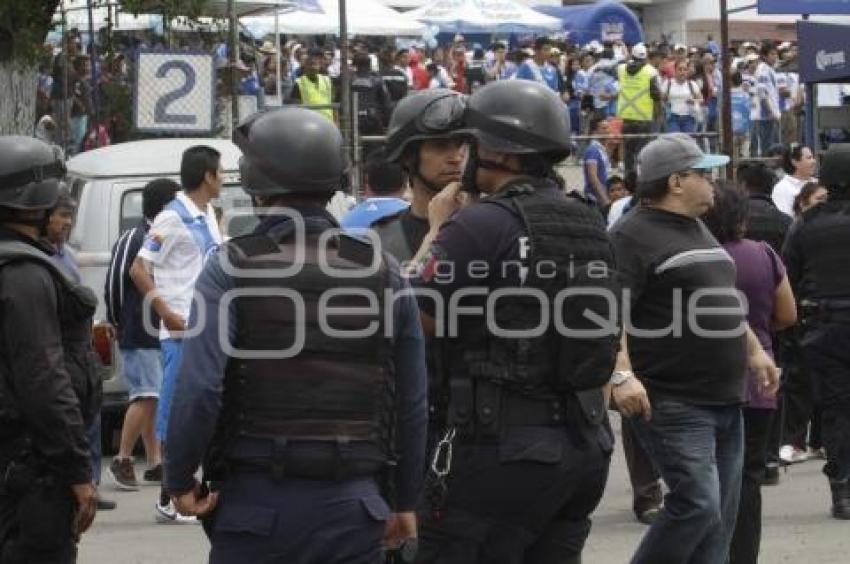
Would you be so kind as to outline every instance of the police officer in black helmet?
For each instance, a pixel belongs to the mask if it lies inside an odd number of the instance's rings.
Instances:
[[[394,260],[378,253],[371,245],[334,234],[336,223],[324,207],[349,170],[338,129],[321,115],[299,108],[290,107],[250,117],[237,128],[234,140],[243,152],[240,165],[243,187],[252,196],[260,223],[253,234],[231,240],[210,258],[198,280],[189,326],[198,325],[198,334],[185,340],[183,361],[172,406],[166,467],[167,487],[180,513],[202,516],[212,544],[210,562],[380,563],[385,540],[391,546],[416,536],[415,503],[422,476],[427,412],[423,339],[414,298],[402,293],[406,285]],[[212,495],[192,476],[201,459]]]
[[[821,166],[820,182],[828,189],[828,201],[806,211],[800,220],[791,227],[783,251],[790,281],[801,308],[803,332],[801,343],[805,361],[814,381],[816,396],[822,408],[822,437],[827,456],[824,472],[828,477],[832,495],[832,516],[841,519],[850,519],[850,350],[847,345],[850,341],[850,232],[850,144],[839,144],[829,147]]]
[[[29,137],[0,136],[0,564],[40,562],[65,564],[76,561],[76,543],[93,521],[96,509],[96,494],[92,479],[87,430],[99,408],[98,375],[92,370],[90,336],[91,318],[97,302],[93,293],[70,280],[50,259],[51,248],[38,241],[46,228],[48,210],[54,206],[65,165],[53,148],[41,141]]]
[[[469,98],[464,119],[470,148],[462,185],[451,184],[433,199],[429,207],[431,229],[417,255],[419,273],[416,283],[426,291],[419,299],[425,334],[444,334],[448,397],[445,432],[432,458],[420,520],[419,563],[578,563],[590,526],[589,516],[599,502],[606,480],[613,440],[606,418],[602,389],[613,367],[619,332],[612,279],[613,253],[601,218],[589,203],[566,195],[552,167],[570,154],[570,127],[560,99],[546,87],[527,81],[504,81],[486,85]],[[595,312],[599,324],[588,322],[587,311]],[[478,192],[487,196],[475,202]]]
[[[428,218],[428,204],[434,196],[448,184],[460,179],[465,151],[461,140],[450,135],[461,126],[464,108],[463,97],[447,89],[433,89],[412,94],[399,101],[391,117],[387,133],[386,152],[388,161],[400,163],[409,175],[413,199],[410,208],[380,220],[372,226],[379,236],[384,249],[401,262],[409,261],[420,246],[429,229]]]

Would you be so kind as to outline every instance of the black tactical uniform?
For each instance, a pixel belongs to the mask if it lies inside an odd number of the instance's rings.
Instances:
[[[588,202],[567,196],[551,167],[569,154],[569,126],[559,98],[544,86],[528,81],[506,81],[489,84],[470,97],[465,115],[466,131],[473,139],[463,186],[474,191],[478,169],[504,168],[500,163],[482,159],[479,149],[520,155],[520,176],[476,204],[461,209],[439,230],[418,282],[426,289],[438,291],[447,304],[462,292],[475,292],[447,309],[448,318],[458,317],[455,337],[449,320],[445,348],[448,397],[446,435],[437,448],[421,516],[419,561],[425,563],[577,563],[590,528],[589,517],[603,494],[613,442],[601,391],[613,368],[619,332],[615,312],[603,296],[616,300],[612,285],[613,251],[600,216]],[[581,315],[590,309],[611,322],[593,335],[582,330],[599,328]],[[426,314],[439,319],[440,306],[423,296],[419,304]],[[453,264],[453,276],[442,279],[441,265]]]
[[[222,492],[220,505],[205,524],[212,543],[211,562],[377,563],[382,555],[382,538],[390,511],[413,511],[422,475],[426,421],[424,347],[414,299],[410,295],[391,304],[385,290],[402,291],[405,286],[395,263],[377,254],[371,246],[342,237],[321,240],[337,225],[322,205],[338,188],[348,170],[341,137],[335,126],[317,114],[298,108],[287,108],[251,117],[237,128],[235,141],[243,153],[239,166],[245,190],[255,198],[289,197],[292,207],[289,213],[271,208],[253,234],[231,240],[207,264],[196,285],[199,301],[207,306],[206,322],[198,336],[187,338],[171,416],[166,473],[168,490],[174,495],[193,490],[193,471],[205,454],[204,473]],[[230,350],[221,345],[219,330],[225,331]],[[209,313],[228,303],[226,315]],[[190,320],[199,314],[195,305]]]
[[[792,227],[783,253],[790,281],[801,306],[803,334],[801,343],[807,367],[812,376],[816,397],[822,407],[822,437],[828,460],[823,470],[830,480],[833,502],[832,511],[835,518],[850,519],[850,346],[850,247],[847,242],[850,238],[850,145],[833,145],[826,154],[821,169],[821,183],[829,189],[829,200],[805,212],[800,222]]]
[[[0,563],[68,563],[76,560],[73,520],[76,508],[70,485],[91,483],[92,472],[86,431],[99,411],[101,384],[90,342],[91,320],[97,302],[93,293],[70,280],[49,258],[50,248],[7,226],[11,223],[32,223],[33,219],[18,214],[36,210],[49,210],[55,203],[64,166],[50,146],[31,138],[13,136],[0,138]],[[46,214],[39,224],[46,225]]]

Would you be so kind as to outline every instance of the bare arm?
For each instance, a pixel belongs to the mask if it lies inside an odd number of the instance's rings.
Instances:
[[[603,185],[598,176],[598,164],[595,162],[587,162],[586,165],[589,179],[600,205],[604,206],[608,204],[609,200],[606,187]]]
[[[603,390],[606,397],[612,396],[615,404],[623,416],[630,417],[641,415],[647,422],[651,417],[651,407],[646,390],[637,377],[631,376],[624,382],[616,387],[608,383]],[[615,372],[633,372],[627,346],[627,335],[624,329],[621,339],[620,349],[615,362]]]
[[[132,265],[129,273],[131,279],[139,291],[151,304],[154,310],[161,319],[167,328],[172,331],[180,331],[185,330],[185,320],[180,316],[171,310],[162,298],[157,292],[153,278],[150,273],[149,266],[145,260],[137,256]]]
[[[796,301],[790,283],[788,276],[784,275],[782,280],[776,290],[775,297],[775,302],[771,324],[772,331],[780,331],[794,325],[797,320],[797,314]]]

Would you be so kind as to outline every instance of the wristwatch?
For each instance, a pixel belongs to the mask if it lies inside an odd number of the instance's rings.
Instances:
[[[634,373],[631,371],[614,371],[610,379],[611,384],[616,387],[621,385],[631,378],[634,377]]]

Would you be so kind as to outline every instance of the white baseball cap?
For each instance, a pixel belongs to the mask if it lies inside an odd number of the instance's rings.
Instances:
[[[634,45],[631,51],[632,57],[639,60],[644,60],[647,58],[648,54],[646,46],[642,43],[637,43],[639,44]]]
[[[675,44],[674,49],[674,51],[685,50],[687,51],[687,46],[683,44]]]

